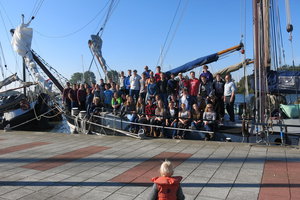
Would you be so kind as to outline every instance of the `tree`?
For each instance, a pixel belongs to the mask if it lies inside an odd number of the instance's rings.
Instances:
[[[246,93],[245,92],[245,76],[243,76],[237,84],[237,93],[242,94]],[[247,81],[248,85],[249,93],[254,93],[253,89],[251,87],[251,79],[253,78],[252,75],[248,75],[247,77]]]
[[[108,71],[107,75],[109,79],[112,79],[114,81],[112,82],[118,83],[119,79],[118,77],[119,75],[117,71],[115,70],[111,70],[109,71]]]
[[[89,84],[90,86],[91,84],[92,83],[96,83],[96,77],[94,73],[90,71],[86,71],[85,73],[84,71],[84,82]]]
[[[82,73],[78,72],[74,73],[71,77],[70,82],[72,84],[76,83],[76,84],[80,82],[82,82]]]
[[[89,83],[87,84],[91,85],[91,83],[95,83],[96,81],[96,77],[94,73],[90,71],[87,71],[83,73],[78,72],[74,73],[71,77],[70,82],[72,84],[77,83],[75,84],[82,83]]]

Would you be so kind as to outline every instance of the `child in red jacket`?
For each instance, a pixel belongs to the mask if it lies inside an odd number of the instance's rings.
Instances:
[[[152,178],[152,182],[154,182],[152,190],[149,199],[154,200],[181,200],[185,199],[185,197],[182,191],[182,189],[180,185],[180,181],[182,180],[182,176],[176,176],[172,177],[173,173],[173,167],[170,161],[167,161],[163,162],[160,168],[160,172],[161,176],[159,177]]]

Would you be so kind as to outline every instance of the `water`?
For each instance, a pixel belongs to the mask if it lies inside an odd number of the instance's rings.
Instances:
[[[63,115],[63,119],[62,121],[53,123],[54,124],[54,128],[49,132],[61,133],[71,134],[69,133],[71,133],[70,128],[67,123],[67,121],[65,117]]]

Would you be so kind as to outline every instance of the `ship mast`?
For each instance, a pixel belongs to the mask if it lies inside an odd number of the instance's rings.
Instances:
[[[270,56],[269,21],[269,8],[270,4],[269,0],[253,0],[253,18],[254,40],[254,56],[255,60],[254,63],[255,85],[255,100],[256,98],[255,107],[255,114],[257,123],[265,123],[268,115],[266,102],[268,101],[266,96],[268,91],[267,80],[267,73],[270,69],[270,65],[271,61]]]

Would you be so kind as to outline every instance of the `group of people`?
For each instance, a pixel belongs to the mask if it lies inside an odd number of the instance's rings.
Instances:
[[[234,121],[234,106],[236,86],[232,80],[230,74],[227,74],[224,81],[220,74],[212,75],[208,69],[208,66],[204,65],[203,70],[198,79],[195,75],[195,71],[191,71],[189,76],[184,77],[182,73],[176,74],[163,73],[158,65],[155,73],[146,66],[140,76],[136,70],[128,70],[127,77],[123,71],[120,73],[118,82],[113,82],[111,78],[105,83],[102,78],[99,84],[94,83],[90,86],[87,84],[72,84],[72,88],[69,82],[63,92],[63,101],[68,111],[77,106],[81,110],[86,110],[88,114],[98,112],[99,108],[119,114],[126,117],[129,121],[160,126],[186,129],[190,127],[197,130],[204,129],[207,131],[213,131],[216,120],[223,121],[225,112],[225,106],[231,121]],[[145,128],[148,135],[155,137],[165,137],[166,133],[160,128]],[[184,138],[192,132],[171,130],[171,138]],[[132,126],[132,131],[137,130],[137,126]]]

